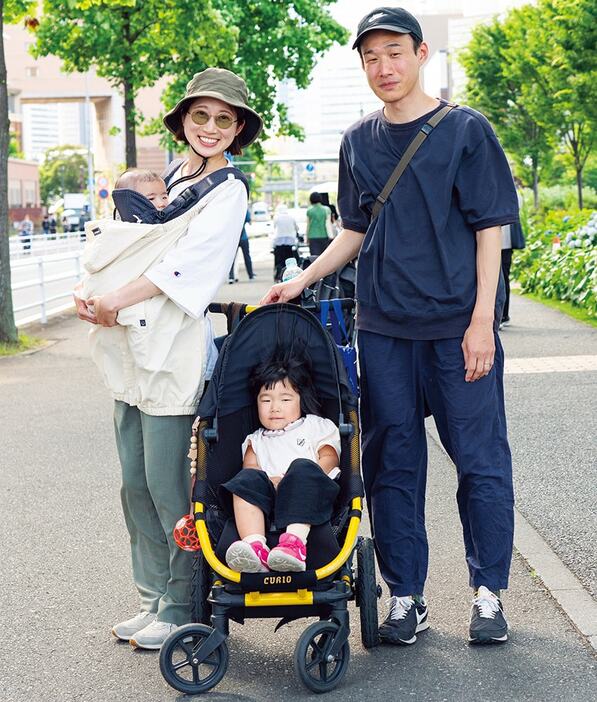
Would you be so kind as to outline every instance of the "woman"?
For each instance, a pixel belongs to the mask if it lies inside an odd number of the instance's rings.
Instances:
[[[274,255],[274,281],[279,283],[282,279],[282,275],[285,265],[285,261],[289,258],[296,258],[296,247],[298,230],[298,226],[295,220],[289,212],[286,205],[280,204],[276,209],[276,213],[273,220],[273,226],[274,230],[272,238],[273,251]]]
[[[307,210],[307,239],[309,246],[311,256],[318,256],[325,250],[330,242],[328,235],[328,222],[330,221],[331,213],[330,208],[322,204],[323,199],[321,194],[317,192],[313,192],[310,196],[310,201],[311,205]]]
[[[173,630],[189,621],[191,554],[179,550],[171,534],[178,518],[189,510],[190,488],[186,451],[196,406],[209,366],[214,364],[205,348],[214,349],[211,332],[206,323],[205,311],[229,271],[236,252],[247,208],[247,192],[242,180],[231,178],[214,188],[206,205],[190,222],[188,231],[157,265],[151,267],[135,281],[109,293],[86,300],[76,299],[78,318],[101,326],[103,354],[111,360],[104,365],[104,375],[116,401],[114,419],[117,445],[122,471],[121,499],[131,543],[133,578],[140,595],[140,613],[114,626],[113,634],[137,647],[157,650]],[[245,81],[225,69],[210,68],[194,76],[187,86],[186,94],[164,118],[165,127],[189,147],[187,156],[168,178],[171,201],[189,186],[229,164],[224,153],[238,154],[258,137],[264,123],[248,105]],[[147,312],[167,306],[185,318],[176,339],[164,333],[161,366],[144,370],[133,366],[126,345],[134,343],[133,334],[142,334],[151,319],[126,320],[141,302]],[[128,377],[144,374],[135,391],[121,391]],[[189,350],[203,361],[189,366],[184,355]]]

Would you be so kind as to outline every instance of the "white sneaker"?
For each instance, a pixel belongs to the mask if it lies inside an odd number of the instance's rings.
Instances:
[[[155,620],[144,628],[137,632],[134,636],[130,638],[130,644],[135,648],[139,648],[151,650],[159,650],[166,639],[178,626],[174,624]]]
[[[112,628],[112,634],[122,641],[129,641],[131,637],[154,621],[156,617],[156,613],[145,612],[141,612],[130,619],[119,623]]]

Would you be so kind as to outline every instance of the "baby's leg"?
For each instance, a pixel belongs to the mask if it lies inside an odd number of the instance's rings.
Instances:
[[[307,524],[295,523],[287,525],[286,532],[295,536],[299,538],[305,544],[311,527],[311,525]]]
[[[265,530],[265,516],[272,513],[275,496],[275,492],[267,476],[263,471],[256,469],[244,468],[232,479],[222,486],[226,490],[232,494],[232,500],[235,522],[241,539],[233,543],[226,552],[226,562],[230,568],[239,572],[262,572],[268,570],[267,561],[269,550],[266,545]]]
[[[233,494],[233,505],[235,521],[238,532],[241,539],[245,540],[249,537],[259,538],[265,545],[265,519],[263,511],[257,506],[248,502],[240,496]]]
[[[278,571],[304,571],[306,567],[306,542],[312,525],[318,525],[329,521],[339,488],[324,472],[318,464],[306,459],[297,459],[291,463],[286,474],[278,487],[275,520],[277,527],[286,527],[286,532],[281,535],[278,545],[269,553],[268,564],[270,569]]]

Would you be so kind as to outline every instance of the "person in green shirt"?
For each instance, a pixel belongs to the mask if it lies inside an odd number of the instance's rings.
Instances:
[[[318,256],[326,249],[329,243],[327,224],[331,217],[331,213],[330,209],[322,204],[322,197],[320,193],[314,192],[310,196],[311,207],[307,208],[307,239],[311,256]]]

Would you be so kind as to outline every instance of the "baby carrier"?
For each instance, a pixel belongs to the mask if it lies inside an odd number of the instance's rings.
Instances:
[[[190,186],[163,209],[159,210],[143,195],[133,190],[124,188],[116,189],[112,192],[112,197],[120,218],[123,222],[136,223],[159,224],[170,222],[188,211],[210,192],[219,185],[231,178],[241,180],[249,193],[249,187],[247,179],[241,171],[233,167],[227,167],[218,170]],[[164,172],[162,176],[167,186],[182,162],[182,158],[172,162]]]
[[[247,306],[230,314],[225,304],[209,308],[228,314],[229,324],[236,327],[224,342],[210,385],[199,407],[189,456],[197,474],[193,494],[194,517],[201,547],[196,555],[193,573],[192,608],[193,623],[177,629],[163,644],[160,655],[160,668],[169,685],[186,694],[197,694],[213,688],[224,677],[228,663],[227,640],[230,620],[243,624],[247,618],[279,618],[277,627],[302,617],[317,617],[298,640],[294,659],[297,676],[311,691],[326,692],[338,685],[346,673],[349,656],[349,619],[347,602],[354,599],[360,610],[361,639],[366,648],[378,645],[377,598],[382,593],[376,582],[373,544],[370,538],[358,538],[363,490],[359,467],[359,431],[355,397],[348,382],[338,349],[315,315],[295,305],[269,305],[249,312]],[[225,565],[224,555],[229,544],[238,538],[235,525],[219,501],[219,487],[242,469],[242,440],[259,426],[255,402],[250,392],[249,378],[252,368],[270,356],[273,348],[291,348],[298,342],[308,355],[323,415],[337,424],[341,435],[340,488],[331,522],[310,529],[306,572],[237,573]],[[274,531],[267,534],[268,545],[275,546],[280,534]]]

